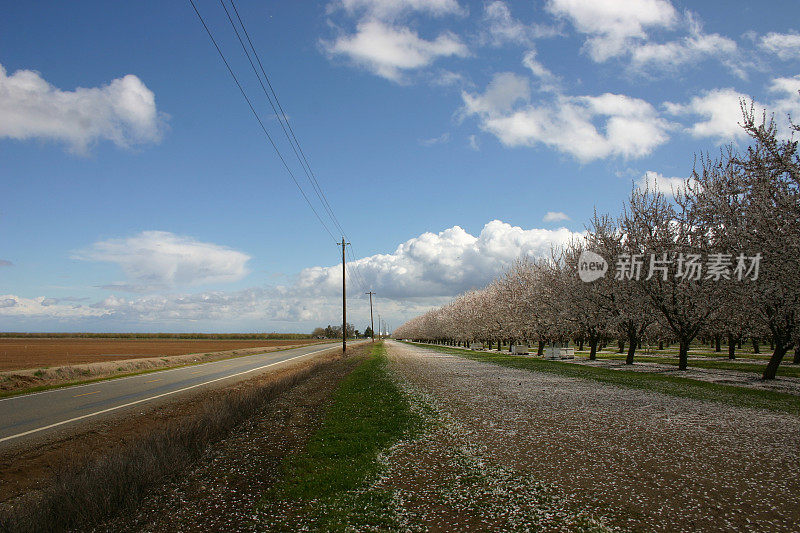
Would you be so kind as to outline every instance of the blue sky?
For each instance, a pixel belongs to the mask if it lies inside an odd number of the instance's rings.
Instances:
[[[379,311],[394,325],[469,288],[484,284],[520,255],[539,255],[581,230],[594,209],[617,214],[632,187],[647,177],[665,190],[692,170],[693,154],[731,142],[746,143],[736,125],[739,97],[749,97],[780,116],[800,110],[800,5],[795,2],[671,2],[667,0],[476,2],[457,0],[336,0],[327,3],[240,1],[236,4],[330,204],[353,244],[351,319],[361,330],[370,316],[362,291],[375,289]],[[0,25],[0,329],[44,331],[300,331],[340,320],[338,249],[303,200],[258,127],[188,2],[87,2],[8,3]],[[196,0],[198,6],[276,140],[283,137],[218,1]],[[285,140],[279,145],[313,201],[317,202]]]

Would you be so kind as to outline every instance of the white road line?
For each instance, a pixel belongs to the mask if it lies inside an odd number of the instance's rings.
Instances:
[[[281,361],[275,362],[245,371],[204,382],[173,391],[138,400],[92,413],[69,419],[24,432],[6,437],[0,438],[0,442],[3,442],[66,424],[72,422],[84,419],[141,403],[188,390],[219,381],[232,378],[266,368],[280,363],[284,363],[301,357],[305,357],[311,355],[332,349],[334,347],[331,347],[300,355]]]
[[[128,379],[139,378],[148,373],[140,373],[130,376],[115,378],[103,378],[95,382],[79,385],[64,386],[33,393],[15,395],[4,398],[0,398],[0,402],[7,401],[66,390],[69,389],[101,385],[107,382],[120,382]],[[217,364],[230,361],[228,359],[222,359],[222,360],[206,362],[193,365],[189,364],[163,370],[157,370],[158,374],[163,374],[174,371],[183,370],[190,366],[200,367],[201,366]],[[299,347],[297,348],[291,348],[284,350],[276,350],[242,356],[234,356],[234,358],[246,358],[256,356],[273,354],[283,351],[288,351],[303,348]]]

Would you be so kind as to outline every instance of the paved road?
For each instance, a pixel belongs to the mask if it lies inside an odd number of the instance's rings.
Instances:
[[[326,343],[280,351],[252,355],[129,377],[8,398],[0,400],[0,445],[13,442],[23,437],[48,432],[101,415],[205,386],[224,385],[248,378],[277,364],[305,357],[338,347],[338,343]]]

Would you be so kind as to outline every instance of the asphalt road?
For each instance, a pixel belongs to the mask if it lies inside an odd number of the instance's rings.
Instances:
[[[0,399],[0,445],[14,442],[22,438],[60,429],[82,421],[202,387],[231,384],[252,377],[274,365],[305,357],[338,347],[338,343],[326,343],[280,351],[252,355],[89,384]]]

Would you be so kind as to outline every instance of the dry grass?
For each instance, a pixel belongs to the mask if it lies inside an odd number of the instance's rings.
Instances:
[[[198,459],[208,445],[225,437],[238,425],[256,413],[277,396],[333,362],[324,362],[312,365],[267,384],[234,391],[207,405],[202,412],[169,422],[166,426],[93,459],[79,459],[64,467],[49,486],[16,502],[9,511],[0,516],[0,531],[19,532],[61,531],[71,529],[84,529],[124,509],[132,509],[149,489],[166,478],[176,474]]]

